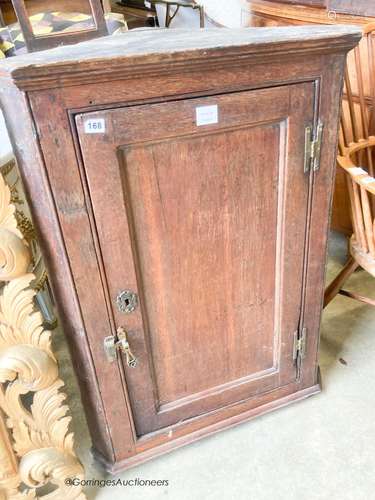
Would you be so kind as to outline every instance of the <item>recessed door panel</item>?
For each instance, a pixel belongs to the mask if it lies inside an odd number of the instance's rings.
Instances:
[[[143,278],[142,292],[148,323],[159,403],[163,405],[240,379],[276,369],[274,328],[275,302],[274,294],[277,212],[277,194],[274,186],[279,178],[277,169],[280,134],[280,125],[269,124],[261,127],[214,133],[206,136],[188,137],[142,146],[129,147],[124,150],[124,174],[126,178],[126,197],[132,210],[132,221],[140,274]],[[271,146],[257,158],[251,156],[251,147],[258,141],[265,141]],[[268,197],[263,197],[260,187],[270,192]],[[264,163],[270,163],[271,169],[264,169]],[[252,233],[261,235],[261,238],[249,237]],[[240,146],[246,143],[251,146],[245,150]],[[249,196],[256,202],[249,204]]]
[[[139,361],[134,369],[123,364],[137,434],[141,435],[258,395],[295,381],[296,369],[293,359],[293,334],[298,328],[302,298],[309,187],[309,178],[303,173],[304,150],[304,126],[313,121],[313,84],[308,83],[275,88],[109,110],[77,116],[77,124],[98,237],[99,258],[103,261],[103,282],[108,292],[113,325],[126,328],[131,349]],[[137,293],[139,305],[132,313],[125,314],[116,308],[116,297],[122,289]],[[102,123],[98,131],[89,130],[90,125]]]

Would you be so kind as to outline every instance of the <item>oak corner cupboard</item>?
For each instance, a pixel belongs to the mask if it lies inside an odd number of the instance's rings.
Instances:
[[[112,473],[319,391],[317,355],[331,195],[335,160],[340,97],[346,53],[359,41],[361,31],[351,26],[309,27],[198,31],[156,30],[134,32],[93,42],[17,57],[0,65],[1,105],[5,113],[74,362],[97,457]]]

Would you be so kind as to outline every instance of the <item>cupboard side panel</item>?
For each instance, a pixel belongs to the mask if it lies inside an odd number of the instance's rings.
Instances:
[[[112,461],[114,456],[105,416],[104,407],[96,381],[95,371],[75,290],[69,262],[67,257],[62,233],[53,196],[50,190],[50,184],[44,161],[43,155],[38,144],[36,135],[32,132],[35,128],[27,97],[22,93],[13,88],[2,88],[0,94],[0,104],[6,120],[8,130],[18,165],[23,184],[37,234],[39,244],[41,248],[56,301],[60,319],[66,336],[70,341],[72,359],[75,371],[78,375],[82,398],[84,406],[95,408],[96,414],[94,418],[90,419],[90,427],[93,434],[97,435],[97,448]],[[82,366],[81,359],[86,359],[86,363]],[[37,203],[32,202],[37,199]]]
[[[301,381],[304,388],[316,383],[318,375],[318,355],[319,339],[325,279],[325,264],[327,256],[327,247],[332,205],[332,200],[335,172],[339,120],[342,89],[342,80],[343,70],[346,60],[345,54],[344,55],[327,56],[325,69],[322,75],[319,92],[319,100],[317,104],[317,116],[324,125],[323,140],[321,154],[320,169],[314,175],[314,183],[310,227],[309,250],[306,284],[306,296],[303,323],[307,330],[307,356],[302,366]]]
[[[75,369],[78,376],[84,383],[82,394],[84,398],[95,387],[96,394],[86,406],[86,414],[97,449],[112,461],[120,459],[132,453],[134,449],[134,436],[128,411],[120,372],[107,361],[102,340],[113,333],[107,315],[107,305],[100,276],[95,245],[88,215],[89,205],[82,184],[67,111],[63,99],[50,96],[48,91],[40,95],[31,95],[31,104],[36,121],[49,184],[56,208],[56,218],[61,230],[64,257],[67,261],[67,266],[62,274],[51,274],[51,280],[55,289],[61,294],[61,303],[65,304],[70,290],[76,290],[76,306],[74,311],[68,306],[62,313],[69,324],[72,318],[78,318],[77,309],[80,308],[81,326],[78,330],[72,325],[66,330],[73,355],[80,351]],[[71,288],[66,286],[66,276],[72,276]],[[93,367],[91,373],[86,373],[83,365],[87,364]],[[47,259],[57,261],[47,248]],[[98,401],[102,402],[102,406],[97,413]],[[98,430],[97,419],[100,419],[101,425]],[[81,345],[85,345],[85,351],[81,352]]]

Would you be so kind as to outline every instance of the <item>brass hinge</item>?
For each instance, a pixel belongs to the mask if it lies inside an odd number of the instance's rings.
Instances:
[[[294,334],[293,353],[293,360],[303,359],[305,357],[306,351],[306,343],[307,329],[304,327],[302,330],[300,336],[298,331],[297,330]]]
[[[304,167],[304,172],[307,173],[311,171],[311,169],[315,171],[319,170],[320,162],[322,139],[324,125],[320,122],[318,122],[316,129],[314,132],[311,126],[307,126],[305,129],[305,144]]]

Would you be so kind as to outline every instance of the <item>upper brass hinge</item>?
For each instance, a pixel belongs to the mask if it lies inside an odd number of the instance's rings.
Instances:
[[[311,171],[311,170],[315,171],[319,170],[320,165],[321,149],[324,124],[319,121],[314,131],[311,126],[306,126],[305,131],[305,144],[304,167],[304,172],[307,173]]]
[[[304,326],[299,334],[298,330],[294,333],[293,352],[293,360],[301,360],[305,357],[306,351],[306,344],[307,330]]]

